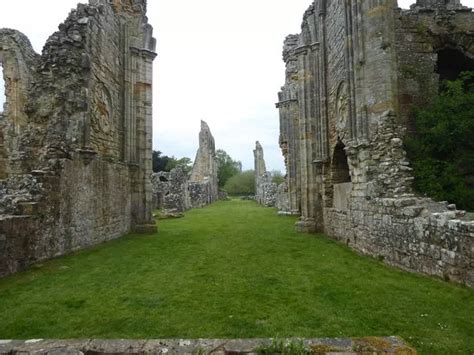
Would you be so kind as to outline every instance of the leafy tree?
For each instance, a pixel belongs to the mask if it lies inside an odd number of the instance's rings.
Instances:
[[[152,156],[152,168],[153,172],[165,171],[166,165],[167,165],[170,158],[167,156],[163,156],[161,151],[153,151]]]
[[[279,185],[285,181],[285,179],[283,175],[280,171],[276,170],[275,170],[271,172],[272,180],[272,182],[277,184],[278,185]]]
[[[224,150],[220,149],[216,150],[216,155],[218,167],[218,183],[220,188],[224,187],[229,178],[238,174],[241,172],[241,162],[233,160]]]
[[[229,195],[236,196],[246,196],[255,194],[255,172],[252,170],[248,170],[237,174],[229,178],[225,184],[224,189]]]
[[[415,117],[416,133],[406,138],[406,148],[414,170],[414,189],[438,200],[446,200],[456,203],[458,207],[474,211],[474,72],[466,72],[461,74],[458,80],[444,82],[439,96],[430,107],[415,109]]]
[[[165,171],[170,171],[177,166],[181,165],[187,173],[191,171],[192,167],[192,159],[185,157],[178,159],[173,156],[169,157],[170,156],[162,155],[162,151],[153,151],[152,158],[152,168],[154,172]]]
[[[165,171],[170,171],[176,167],[179,166],[183,167],[183,170],[187,173],[189,173],[192,169],[192,161],[190,158],[184,157],[180,159],[176,159],[174,156],[169,159],[165,168]]]

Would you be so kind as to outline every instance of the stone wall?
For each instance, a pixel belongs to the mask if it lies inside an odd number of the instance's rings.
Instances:
[[[189,175],[179,166],[169,172],[159,172],[152,175],[152,184],[154,203],[154,208],[160,208],[182,212],[192,208],[200,208],[219,200],[217,169],[217,162],[215,150],[215,142],[209,127],[206,122],[201,121],[201,129],[199,135],[199,146],[191,173]]]
[[[254,152],[255,178],[255,199],[258,203],[268,207],[272,207],[276,205],[277,195],[277,185],[272,182],[272,178],[271,173],[267,172],[265,163],[264,156],[263,148],[257,140]]]
[[[218,171],[215,147],[215,142],[209,127],[206,122],[201,121],[201,129],[199,135],[199,147],[198,149],[189,181],[189,191],[191,208],[202,207],[218,200],[218,180],[217,171]]]
[[[474,69],[474,15],[455,1],[420,0],[409,10],[400,10],[392,0],[362,2],[335,0],[326,1],[315,0],[304,15],[301,34],[286,37],[282,56],[286,64],[286,81],[279,94],[280,126],[280,145],[285,158],[290,209],[299,209],[301,218],[296,227],[301,232],[323,231],[362,252],[383,258],[387,263],[406,269],[442,277],[473,286],[474,239],[473,222],[465,218],[465,213],[446,203],[437,203],[427,198],[416,197],[411,188],[412,173],[402,144],[407,130],[413,129],[413,105],[427,104],[437,94],[440,78],[451,78],[464,69]]]
[[[172,355],[210,354],[222,355],[229,354],[257,354],[275,347],[275,339],[159,339],[137,340],[103,340],[99,339],[73,340],[32,339],[20,341],[16,340],[0,340],[0,353],[15,355],[46,354],[44,355],[63,354],[77,355],[88,354],[104,355],[115,354],[168,354]],[[416,355],[417,351],[411,348],[399,337],[393,336],[389,337],[341,338],[309,339],[280,339],[283,350],[298,347],[305,353],[323,354],[363,354],[374,353]]]
[[[35,53],[25,36],[13,30],[0,30],[0,59],[5,69],[4,76],[7,83],[5,117],[0,129],[3,145],[0,150],[4,163],[0,165],[0,175],[4,178],[0,183],[0,277],[18,271],[37,261],[61,255],[119,237],[130,231],[155,231],[156,227],[151,215],[151,142],[152,130],[151,104],[152,64],[154,57],[155,41],[145,15],[146,0],[122,1],[91,0],[89,4],[79,4],[46,43],[41,56]]]
[[[189,191],[188,175],[185,171],[182,166],[178,166],[169,172],[165,172],[153,173],[151,178],[152,182],[154,203],[154,208],[159,209],[174,210],[180,212],[188,210],[191,205]]]

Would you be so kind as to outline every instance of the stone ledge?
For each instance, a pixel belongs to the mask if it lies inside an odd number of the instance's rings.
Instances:
[[[196,339],[192,340],[180,339],[130,340],[55,340],[35,339],[23,341],[15,340],[0,340],[0,355],[10,355],[19,354],[26,355],[33,354],[50,355],[69,354],[73,355],[140,354],[256,354],[264,352],[279,346],[283,347],[289,344],[295,344],[302,347],[302,353],[315,354],[387,354],[412,355],[418,353],[413,349],[407,346],[401,338],[393,336],[387,337],[344,338],[298,339],[282,339],[278,340],[266,339]]]

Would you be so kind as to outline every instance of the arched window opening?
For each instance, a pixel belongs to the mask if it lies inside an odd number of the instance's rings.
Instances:
[[[444,80],[453,80],[457,79],[462,72],[467,71],[474,71],[474,59],[468,57],[460,51],[456,49],[448,48],[438,51],[437,70],[436,70],[440,77],[440,82]]]
[[[333,184],[346,183],[351,182],[351,178],[346,154],[344,149],[345,147],[343,143],[339,141],[336,146],[334,152],[332,165],[333,167]]]
[[[338,210],[343,211],[347,211],[349,207],[349,199],[352,189],[351,177],[347,157],[344,149],[345,147],[343,143],[340,140],[335,147],[332,162],[332,172],[333,194],[333,207]]]
[[[3,114],[6,101],[6,95],[5,90],[6,92],[5,83],[3,72],[3,66],[0,60],[0,115]]]

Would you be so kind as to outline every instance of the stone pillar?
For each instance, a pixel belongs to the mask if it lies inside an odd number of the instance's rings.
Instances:
[[[299,35],[290,35],[285,39],[283,51],[283,56],[286,66],[286,77],[285,84],[282,88],[279,94],[279,102],[275,105],[279,109],[280,119],[280,137],[279,141],[281,150],[285,160],[287,186],[289,213],[296,215],[300,213],[300,195],[301,187],[299,163],[299,133],[300,118],[298,98],[298,62],[294,52],[298,45]]]
[[[312,72],[313,56],[310,52],[309,46],[301,46],[296,53],[298,56],[300,72],[299,73],[300,80],[299,97],[303,99],[300,102],[300,131],[299,129],[300,149],[301,179],[301,218],[296,224],[297,231],[302,232],[316,232],[315,212],[313,206],[313,200],[315,192],[315,187],[313,181],[314,176],[313,169],[313,152],[315,141],[314,120],[315,122],[313,101],[314,91],[314,73]]]
[[[134,162],[142,168],[133,172],[132,187],[133,194],[132,197],[132,212],[136,221],[136,225],[135,230],[151,232],[157,229],[152,217],[152,188],[150,179],[152,172],[152,93],[153,61],[156,55],[153,51],[131,47],[130,49],[133,66],[135,69],[132,76],[133,80],[133,101],[131,118],[130,123],[135,134],[131,134],[132,147],[137,147],[134,149],[130,149],[130,157],[132,163]]]
[[[263,204],[264,198],[264,185],[266,178],[266,165],[265,165],[263,149],[259,141],[257,141],[255,150],[253,151],[254,155],[255,184],[255,199],[259,204]]]

